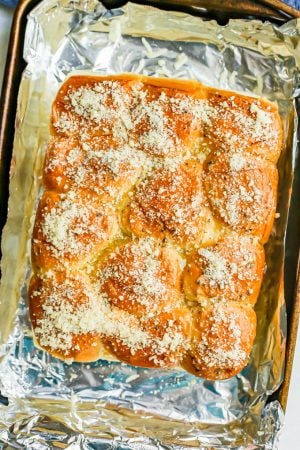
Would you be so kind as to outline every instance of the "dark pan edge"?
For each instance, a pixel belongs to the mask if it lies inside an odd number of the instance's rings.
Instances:
[[[14,136],[15,118],[17,106],[18,88],[23,70],[25,67],[25,63],[22,57],[23,51],[23,46],[27,16],[29,12],[38,2],[38,0],[22,0],[16,9],[13,20],[8,48],[7,57],[2,87],[0,109],[0,202],[0,227],[1,233],[5,224],[7,216],[7,211],[10,165],[11,160]]]
[[[270,399],[275,398],[279,400],[285,412],[287,406],[289,386],[292,372],[293,362],[295,352],[300,314],[300,256],[299,252],[300,244],[300,214],[294,214],[295,211],[300,211],[300,154],[298,153],[295,163],[294,178],[292,186],[292,194],[287,228],[286,245],[287,250],[285,260],[285,279],[286,285],[285,290],[287,314],[288,319],[287,324],[287,334],[286,357],[285,376],[282,384],[278,391],[276,391]],[[300,97],[296,99],[296,110],[300,118]],[[297,133],[299,142],[300,136],[300,123],[298,123],[298,128]]]

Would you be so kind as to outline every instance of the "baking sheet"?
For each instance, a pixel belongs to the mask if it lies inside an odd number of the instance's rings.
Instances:
[[[51,442],[60,442],[67,448],[201,448],[274,448],[276,433],[282,422],[282,412],[278,401],[265,406],[267,396],[277,389],[282,379],[286,333],[285,309],[283,295],[283,266],[285,229],[296,150],[295,131],[296,115],[292,99],[299,94],[299,49],[300,22],[292,21],[279,28],[256,21],[232,21],[225,27],[177,12],[165,12],[152,8],[130,4],[108,12],[99,2],[59,3],[53,0],[45,0],[29,16],[24,51],[27,66],[20,86],[10,189],[9,216],[3,235],[2,247],[3,253],[0,315],[1,347],[0,377],[2,381],[1,392],[10,399],[10,407],[1,409],[0,442],[18,442],[28,448],[28,442],[36,443],[36,448],[51,448]],[[78,364],[67,365],[34,348],[28,316],[25,281],[28,277],[28,259],[34,207],[41,182],[41,166],[49,132],[49,117],[51,104],[61,82],[73,71],[91,71],[101,74],[129,72],[198,80],[208,85],[260,95],[278,103],[283,122],[286,145],[279,162],[280,181],[278,211],[280,215],[266,249],[268,268],[257,307],[258,319],[258,333],[250,364],[241,374],[227,381],[209,382],[181,372],[143,369],[101,361],[90,365]]]

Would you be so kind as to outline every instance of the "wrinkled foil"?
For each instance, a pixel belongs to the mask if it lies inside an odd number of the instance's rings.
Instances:
[[[296,132],[297,120],[294,102],[300,91],[300,22],[292,21],[280,27],[258,21],[231,20],[226,27],[178,12],[166,12],[147,6],[128,4],[121,8],[109,10],[96,1],[44,0],[29,14],[24,47],[24,57],[27,63],[20,86],[10,185],[9,212],[2,240],[2,274],[0,314],[0,387],[2,394],[8,398],[9,406],[0,405],[0,448],[50,449],[55,448],[78,449],[212,449],[275,449],[279,430],[283,422],[283,412],[278,401],[268,402],[268,397],[278,389],[283,378],[286,334],[283,269],[286,227],[297,146]],[[91,364],[66,364],[34,346],[29,320],[26,294],[29,275],[30,238],[41,179],[43,157],[48,138],[51,104],[60,85],[69,74],[84,71],[101,75],[128,72],[142,73],[146,75],[199,80],[207,85],[265,97],[278,103],[283,123],[285,144],[278,166],[280,174],[278,208],[280,216],[275,222],[272,235],[266,247],[267,268],[256,310],[258,318],[257,336],[249,364],[240,374],[228,380],[213,382],[201,379],[182,371],[137,368],[122,363],[101,361]]]

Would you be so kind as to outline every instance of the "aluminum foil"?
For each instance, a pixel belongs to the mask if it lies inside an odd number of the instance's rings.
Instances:
[[[165,12],[151,7],[131,4],[110,11],[97,1],[44,0],[29,14],[24,47],[24,57],[27,63],[20,85],[10,186],[9,213],[2,240],[2,274],[0,314],[0,389],[10,404],[0,406],[0,448],[48,449],[53,448],[82,449],[210,449],[275,449],[278,431],[283,423],[283,415],[279,401],[267,402],[268,398],[279,386],[283,377],[286,324],[283,271],[285,234],[296,153],[296,133],[297,119],[294,102],[300,91],[300,22],[292,21],[280,27],[258,21],[231,20],[225,28],[214,21],[207,21],[178,12]],[[49,121],[51,105],[59,86],[69,74],[80,71],[101,74],[132,72],[149,75],[198,80],[208,85],[263,96],[278,103],[284,129],[285,146],[278,165],[280,174],[278,212],[280,216],[276,221],[272,235],[267,247],[267,269],[256,310],[258,318],[258,333],[249,364],[240,374],[226,381],[210,382],[180,371],[168,371],[138,368],[121,363],[101,361],[91,364],[65,364],[34,346],[28,315],[26,289],[29,272],[30,238],[38,193],[40,188],[43,156],[49,135]]]

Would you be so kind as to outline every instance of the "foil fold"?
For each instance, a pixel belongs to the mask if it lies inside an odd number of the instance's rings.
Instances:
[[[25,448],[46,449],[56,447],[75,449],[209,449],[274,449],[283,418],[282,406],[276,401],[267,403],[269,396],[279,387],[283,377],[286,324],[283,271],[286,227],[297,148],[295,98],[300,94],[300,21],[291,21],[280,27],[258,21],[232,20],[225,26],[178,12],[166,12],[150,7],[128,3],[123,7],[109,10],[96,1],[44,0],[29,14],[24,47],[24,57],[27,63],[20,85],[10,186],[9,213],[2,240],[2,274],[0,314],[0,387],[2,394],[9,398],[9,406],[0,406],[0,448]],[[208,382],[181,371],[148,370],[114,362],[100,361],[89,365],[75,363],[67,365],[34,346],[28,315],[26,288],[30,272],[30,238],[41,181],[43,157],[49,134],[49,120],[52,101],[60,85],[70,73],[106,74],[133,72],[147,75],[198,80],[208,85],[265,97],[278,103],[283,123],[285,144],[278,166],[280,178],[278,208],[279,215],[266,248],[267,268],[256,310],[258,318],[258,333],[248,366],[237,376],[225,381]]]

